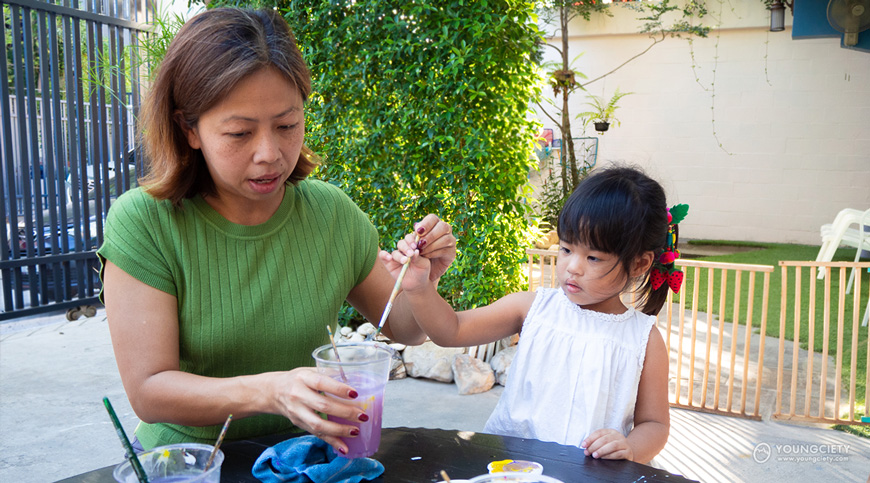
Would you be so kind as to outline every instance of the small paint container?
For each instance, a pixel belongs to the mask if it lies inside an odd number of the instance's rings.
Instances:
[[[543,472],[543,466],[539,463],[531,461],[521,460],[502,460],[498,461],[494,461],[488,464],[487,468],[490,474],[495,473],[523,473],[535,475],[541,475]]]

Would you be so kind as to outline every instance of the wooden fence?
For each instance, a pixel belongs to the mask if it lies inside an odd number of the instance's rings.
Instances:
[[[672,406],[708,412],[761,419],[761,403],[764,362],[764,337],[752,339],[753,322],[762,334],[766,329],[770,280],[773,266],[679,260],[677,264],[686,272],[682,288],[678,296],[669,290],[668,300],[658,317],[658,326],[665,331],[666,345],[671,355],[671,382],[670,401]],[[747,413],[747,399],[752,394],[752,409]],[[757,275],[763,276],[760,289]],[[742,287],[745,279],[747,286],[745,291]],[[756,299],[760,299],[760,309],[756,304]]]
[[[848,296],[846,272],[856,268],[862,271],[870,268],[870,263],[780,261],[782,282],[779,349],[776,384],[776,404],[773,418],[778,419],[837,424],[862,424],[862,417],[858,412],[857,375],[859,367],[859,336],[863,332],[866,339],[864,367],[865,377],[864,412],[868,415],[866,390],[870,385],[870,339],[867,335],[868,326],[858,323],[862,318],[862,292],[867,294],[866,304],[870,307],[870,283],[866,292],[862,287],[862,277],[856,277],[852,293]],[[843,387],[846,354],[849,356],[848,367],[849,384],[847,400],[843,401]],[[784,337],[787,331],[794,334],[794,341],[786,341]],[[806,301],[802,287],[804,282],[809,285]],[[818,345],[818,334],[822,337],[820,353],[814,350]],[[820,282],[816,276],[819,270],[824,271],[824,279]],[[792,356],[789,360],[784,353],[790,347]],[[847,307],[851,312],[851,321],[846,320]],[[806,343],[802,344],[802,336],[806,332]],[[843,347],[849,339],[848,353]],[[834,283],[834,268],[838,277]],[[805,345],[809,350],[798,350]],[[787,409],[782,408],[787,399]],[[870,423],[865,416],[863,423]],[[823,284],[819,295],[819,283]],[[821,310],[821,322],[817,319]],[[848,405],[848,416],[844,407]]]

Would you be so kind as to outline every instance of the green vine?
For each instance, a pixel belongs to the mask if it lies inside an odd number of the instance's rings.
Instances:
[[[729,156],[734,154],[726,148],[719,138],[716,128],[715,105],[716,107],[716,77],[718,68],[719,52],[719,46],[721,38],[721,30],[724,7],[725,0],[718,0],[719,7],[717,15],[710,15],[715,21],[715,30],[716,32],[714,44],[713,61],[711,71],[711,80],[708,88],[702,83],[698,72],[701,68],[697,63],[694,48],[693,38],[688,39],[691,62],[691,66],[696,83],[706,92],[710,92],[710,102],[712,134],[719,148],[723,150]],[[735,7],[731,6],[732,14]]]

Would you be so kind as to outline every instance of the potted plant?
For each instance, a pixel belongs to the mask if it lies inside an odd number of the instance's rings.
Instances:
[[[615,123],[617,126],[621,124],[614,114],[618,107],[618,101],[623,97],[632,94],[631,92],[623,93],[617,88],[613,95],[608,101],[603,96],[589,95],[590,101],[584,104],[590,108],[590,110],[577,115],[578,118],[583,118],[588,122],[592,122],[595,126],[596,131],[600,132],[604,132],[608,130],[611,123]]]

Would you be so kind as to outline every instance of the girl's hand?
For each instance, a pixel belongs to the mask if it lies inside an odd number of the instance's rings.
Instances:
[[[606,428],[594,431],[582,442],[580,447],[584,450],[585,455],[598,459],[625,459],[633,462],[633,451],[626,438],[623,434],[615,430]]]
[[[420,285],[427,280],[431,282],[437,281],[445,272],[456,256],[456,239],[453,235],[450,225],[442,221],[434,214],[429,214],[420,222],[415,225],[415,231],[406,235],[404,239],[398,241],[397,248],[391,253],[383,250],[378,254],[381,260],[396,280],[406,260],[412,259],[414,274],[418,280],[414,283],[403,284],[403,288],[408,289],[416,285]],[[407,273],[405,279],[415,280],[413,275]],[[419,254],[423,256],[414,257]]]
[[[447,223],[439,219],[438,215],[428,214],[422,221],[415,226],[416,234],[420,237],[416,244],[419,254],[428,259],[431,263],[429,277],[431,281],[436,281],[444,275],[456,256],[456,239],[452,232],[452,227]],[[415,234],[409,234],[404,238],[407,243],[414,242]]]
[[[319,413],[335,416],[350,421],[366,421],[370,416],[350,403],[359,396],[353,387],[319,373],[313,368],[298,368],[287,372],[270,373],[266,376],[273,376],[271,387],[275,388],[272,395],[277,405],[278,412],[286,417],[298,427],[314,435],[329,444],[341,455],[346,455],[348,450],[347,446],[340,437],[358,437],[359,431],[357,427],[341,424],[323,419]]]

